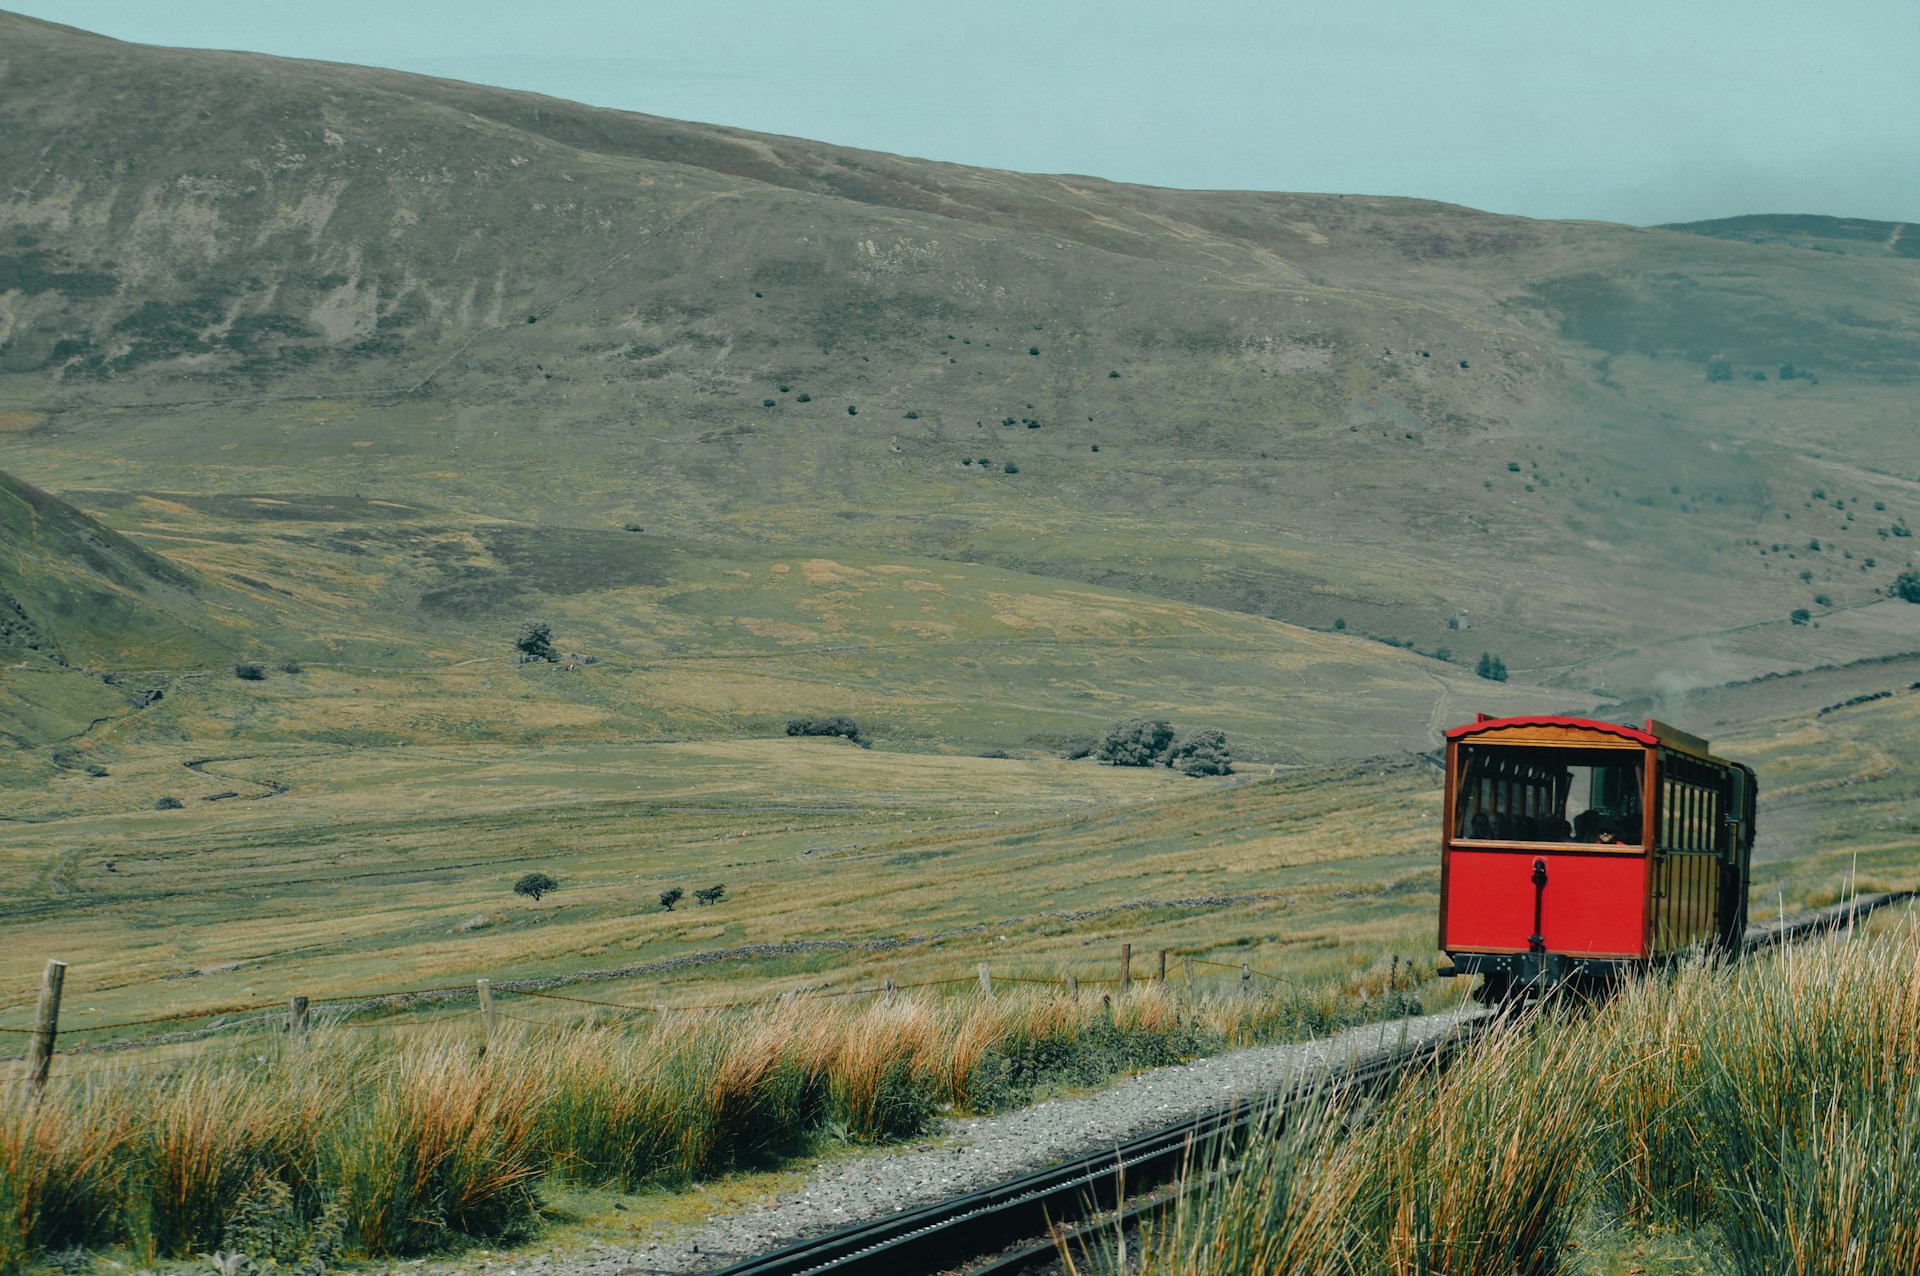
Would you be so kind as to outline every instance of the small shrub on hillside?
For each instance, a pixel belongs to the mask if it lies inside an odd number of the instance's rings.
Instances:
[[[684,898],[684,891],[676,886],[660,893],[659,902],[665,911],[673,911],[676,904]]]
[[[1138,718],[1114,723],[1108,730],[1099,747],[1098,756],[1100,760],[1116,766],[1152,766],[1162,762],[1174,742],[1174,730],[1165,720]]]
[[[844,715],[835,715],[827,717],[794,717],[786,723],[786,734],[790,736],[812,736],[841,737],[857,742],[862,738],[860,728],[849,718]]]
[[[806,403],[811,401],[811,394],[803,392],[796,396],[796,401],[802,403]]]
[[[1015,462],[1011,461],[1006,461],[1002,468],[1004,473],[1010,475],[1019,473],[1019,468]]]
[[[1508,680],[1508,672],[1502,659],[1484,651],[1476,665],[1475,671],[1478,676],[1491,681],[1504,682]]]
[[[244,662],[233,665],[234,676],[240,680],[255,681],[265,680],[266,674],[265,665],[249,662]]]
[[[695,897],[697,904],[703,906],[715,904],[724,899],[726,894],[726,888],[724,884],[717,884],[711,887],[695,890]]]
[[[558,887],[559,883],[547,874],[540,872],[531,872],[518,879],[513,888],[515,894],[532,898],[536,901],[540,900],[544,894],[554,892]]]
[[[303,672],[303,667],[298,661],[289,659],[279,663],[277,667],[281,672],[291,675],[297,675]]]
[[[1225,732],[1216,728],[1204,727],[1191,730],[1168,752],[1167,765],[1190,777],[1231,775],[1231,755]]]
[[[1894,595],[1904,601],[1911,603],[1920,604],[1920,571],[1908,570],[1901,573],[1894,582]]]
[[[554,656],[551,643],[552,634],[551,627],[546,621],[536,618],[529,618],[522,621],[518,629],[515,640],[515,648],[526,657],[536,660],[553,660]]]
[[[170,796],[164,796],[155,801],[154,810],[176,810],[183,809],[184,805],[182,801],[176,797]]]
[[[1789,617],[1791,623],[1796,626],[1807,624],[1811,618],[1810,610],[1804,608],[1796,608],[1791,611]]]

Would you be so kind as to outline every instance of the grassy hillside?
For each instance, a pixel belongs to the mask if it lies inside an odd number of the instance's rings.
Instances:
[[[0,960],[0,1017],[17,1024],[47,955],[68,958],[73,1026],[258,1001],[628,967],[763,944],[818,945],[805,951],[750,953],[595,985],[610,999],[692,1005],[793,988],[967,975],[984,959],[1006,974],[1043,974],[1108,961],[1122,940],[1355,987],[1393,954],[1423,965],[1432,950],[1438,879],[1435,844],[1440,796],[1434,768],[1405,756],[1203,781],[1053,758],[942,757],[787,738],[613,744],[569,742],[561,735],[528,746],[481,741],[423,744],[123,745],[103,777],[60,771],[40,798],[18,797],[0,860],[20,889],[0,909],[10,942]],[[1853,694],[1889,694],[1820,716],[1795,705],[1791,679],[1778,680],[1779,697],[1714,742],[1760,771],[1763,841],[1754,876],[1755,914],[1831,902],[1851,880],[1866,890],[1910,886],[1920,865],[1913,771],[1897,763],[1920,745],[1920,694],[1879,666],[1854,671]],[[178,715],[140,728],[162,739],[194,716],[236,712],[240,697],[342,697],[346,679],[316,670],[256,684],[201,683],[146,712]],[[659,909],[659,892],[726,883],[729,899],[711,908]],[[512,882],[535,869],[560,879],[561,890],[536,903],[513,896]],[[452,690],[490,701],[477,676]],[[160,795],[183,799],[180,810],[151,810]]]
[[[1896,251],[1831,253],[1676,230],[1524,221],[1414,200],[1163,190],[953,166],[626,114],[390,72],[133,45],[5,17],[0,163],[28,176],[0,201],[0,464],[46,487],[372,497],[543,524],[607,529],[632,521],[676,537],[962,559],[1329,628],[1335,622],[1433,647],[1494,648],[1528,676],[1630,693],[1676,665],[1705,681],[1912,648],[1914,620],[1868,603],[1909,560],[1920,464],[1910,429],[1916,261]],[[1852,606],[1810,637],[1787,616]],[[1472,644],[1444,627],[1466,611]]]

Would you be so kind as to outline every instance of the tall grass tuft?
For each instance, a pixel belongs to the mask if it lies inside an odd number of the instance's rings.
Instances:
[[[1586,1099],[1594,1083],[1594,1056],[1565,1057],[1556,1043],[1565,1028],[1552,1024],[1523,1026],[1491,1037],[1439,1082],[1419,1082],[1398,1090],[1357,1138],[1351,1153],[1368,1179],[1360,1224],[1369,1248],[1376,1246],[1382,1269],[1394,1273],[1446,1273],[1452,1276],[1544,1276],[1559,1269],[1563,1249],[1585,1204],[1584,1152],[1588,1128]]]
[[[410,1045],[375,1063],[356,1084],[363,1096],[344,1106],[319,1147],[319,1175],[343,1205],[350,1236],[368,1253],[410,1253],[442,1246],[453,1236],[514,1238],[531,1232],[537,1218],[537,1203],[532,1188],[545,1169],[535,1158],[540,1110],[540,1077],[491,1055],[479,1057],[469,1044],[439,1040]]]
[[[1177,1195],[1168,1214],[1142,1223],[1137,1256],[1128,1255],[1125,1235],[1112,1237],[1112,1251],[1077,1257],[1067,1252],[1065,1266],[1077,1275],[1080,1266],[1172,1276],[1346,1276],[1364,1271],[1368,1247],[1361,1229],[1359,1200],[1369,1181],[1344,1138],[1341,1096],[1330,1090],[1303,1103],[1282,1122],[1277,1112],[1265,1113],[1245,1158],[1236,1164],[1219,1158],[1201,1165],[1193,1189]]]
[[[148,1252],[173,1259],[218,1249],[227,1212],[258,1173],[290,1178],[296,1148],[305,1142],[296,1129],[297,1110],[271,1082],[248,1073],[193,1065],[136,1096],[133,1086],[122,1084],[102,1097],[125,1108],[137,1102],[145,1106],[132,1147],[136,1160],[129,1168],[129,1222]]]
[[[8,1097],[0,1107],[0,1273],[17,1273],[35,1254],[59,1248],[112,1243],[120,1234],[127,1160],[124,1152],[131,1132],[120,1110],[93,1102],[89,1087],[73,1087],[57,1097],[37,1102],[20,1087],[8,1087]]]

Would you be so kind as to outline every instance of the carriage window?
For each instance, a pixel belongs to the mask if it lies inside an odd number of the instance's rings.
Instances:
[[[1642,755],[1636,750],[1486,745],[1466,745],[1461,748],[1460,790],[1456,797],[1455,839],[1639,845],[1642,833],[1641,802]]]

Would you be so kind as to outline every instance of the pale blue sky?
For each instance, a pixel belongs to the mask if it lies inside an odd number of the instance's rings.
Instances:
[[[1159,185],[1414,195],[1518,214],[1649,223],[1759,212],[1806,212],[1920,222],[1920,4],[1913,0],[1828,0],[1827,4],[1707,0],[1351,0],[1344,4],[993,0],[938,7],[882,0],[803,4],[795,0],[308,0],[10,0],[18,11],[140,42],[238,49],[392,67],[542,92],[601,105],[991,167],[1081,173]]]

